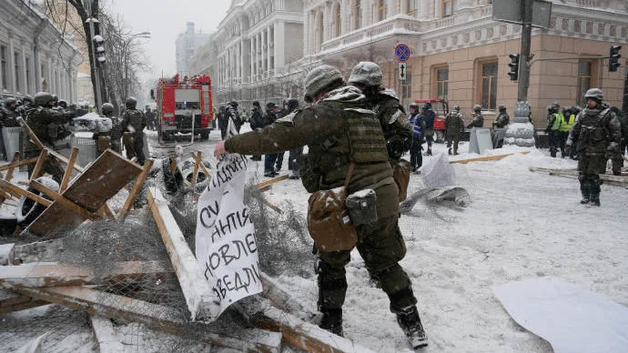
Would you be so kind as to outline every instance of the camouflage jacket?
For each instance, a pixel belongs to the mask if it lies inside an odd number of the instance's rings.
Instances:
[[[36,136],[43,142],[54,143],[58,136],[57,134],[58,126],[62,125],[67,122],[66,117],[61,113],[49,108],[42,107],[38,107],[30,111],[27,118],[27,123]]]
[[[409,150],[412,143],[412,126],[408,121],[405,111],[394,91],[389,89],[385,89],[380,91],[376,98],[368,102],[369,106],[373,111],[380,122],[383,131],[387,146],[389,157],[394,160],[401,158],[402,155]]]
[[[467,128],[472,128],[474,127],[479,128],[483,128],[484,122],[484,118],[482,114],[480,113],[474,113],[473,115],[473,119],[469,125],[468,124]]]
[[[586,155],[597,155],[602,156],[606,154],[606,150],[609,144],[613,142],[619,144],[621,140],[621,127],[620,122],[616,114],[612,112],[607,104],[603,103],[600,109],[594,109],[586,108],[581,111],[577,117],[568,139],[568,143],[575,146],[577,151]]]
[[[451,111],[446,117],[444,122],[445,126],[445,130],[447,135],[452,136],[458,135],[464,132],[464,122],[461,114],[454,111]]]
[[[123,120],[122,127],[127,131],[131,131],[128,126],[131,126],[133,131],[140,133],[143,131],[146,126],[146,119],[144,114],[141,110],[133,109],[131,110],[126,110],[122,118]]]
[[[368,188],[376,190],[378,214],[381,218],[399,213],[398,192],[392,177],[393,173],[388,158],[379,122],[367,108],[366,99],[358,89],[349,85],[329,92],[315,105],[306,109],[297,111],[258,131],[254,131],[235,136],[226,141],[225,147],[228,152],[253,155],[258,154],[269,154],[288,150],[307,145],[309,152],[307,156],[315,162],[310,164],[316,166],[320,175],[319,189],[323,190],[332,189],[343,185],[351,161],[357,162],[347,192],[351,193]],[[360,143],[371,144],[360,153]],[[351,123],[352,118],[362,125],[357,126]],[[363,136],[353,136],[354,132]]]
[[[509,123],[510,118],[508,114],[506,113],[500,113],[497,117],[493,123],[493,126],[497,128],[505,128]]]

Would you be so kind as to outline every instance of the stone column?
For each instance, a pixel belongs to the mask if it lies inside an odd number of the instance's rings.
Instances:
[[[7,63],[7,67],[10,73],[9,77],[9,81],[8,83],[10,87],[9,91],[16,95],[17,92],[17,80],[18,78],[16,74],[15,67],[15,60],[14,51],[15,49],[13,35],[10,31],[9,34],[9,42]]]
[[[250,58],[249,63],[250,69],[249,78],[250,76],[249,82],[253,82],[254,72],[254,68],[255,52],[255,48],[254,44],[255,38],[256,37],[252,36],[250,38]]]
[[[52,60],[51,56],[48,56],[47,59],[47,67],[46,78],[48,86],[48,92],[52,94],[53,87],[52,76]]]
[[[271,68],[272,60],[272,56],[274,48],[274,42],[272,48],[271,47],[272,40],[270,39],[273,39],[274,27],[269,26],[267,29],[267,49],[268,47],[267,54],[267,65],[269,73],[275,67],[273,64]]]
[[[265,60],[267,48],[266,37],[266,29],[264,28],[260,34],[261,38],[261,50],[262,48],[261,55],[261,61],[260,70],[262,74],[266,71],[266,64]]]
[[[24,85],[23,84],[22,94],[25,95],[29,93],[29,87],[30,89],[29,80],[27,76],[27,69],[28,71],[26,60],[26,47],[24,42],[21,43],[22,51],[22,59],[21,57],[22,65],[22,73]]]
[[[282,68],[285,64],[285,22],[281,21],[277,21],[274,26],[274,48],[275,64],[275,68]]]

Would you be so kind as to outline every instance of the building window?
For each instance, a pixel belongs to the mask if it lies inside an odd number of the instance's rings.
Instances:
[[[592,74],[592,69],[593,65],[592,61],[586,60],[581,60],[578,65],[577,87],[577,91],[576,104],[580,106],[584,106],[586,102],[584,99],[584,95],[587,90],[591,88]]]
[[[30,92],[31,86],[30,84],[31,80],[30,61],[30,57],[26,57],[26,75],[25,90],[25,94],[31,93]]]
[[[7,63],[7,47],[5,46],[0,46],[0,65],[1,73],[2,77],[1,78],[2,88],[6,89],[7,87],[8,78]]]
[[[441,0],[442,18],[444,18],[452,16],[457,8],[457,0]]]
[[[338,36],[342,35],[341,16],[341,10],[340,5],[338,2],[335,7],[335,35]]]
[[[412,84],[412,76],[411,71],[409,66],[406,73],[406,80],[401,82],[401,97],[403,106],[407,107],[407,105],[411,102]]]
[[[20,53],[18,52],[14,52],[14,64],[15,82],[16,86],[15,87],[16,92],[21,92],[21,85],[20,58]]]
[[[416,12],[416,0],[406,0],[407,10],[407,14],[411,16],[415,16]]]
[[[358,29],[362,27],[362,11],[361,0],[355,0],[354,12],[355,28],[356,29]]]
[[[483,63],[481,67],[482,73],[482,88],[481,92],[482,94],[481,99],[483,109],[496,110],[497,84],[498,80],[497,76],[498,70],[498,62],[489,62],[487,63]]]
[[[379,17],[378,20],[381,21],[385,19],[386,17],[386,0],[378,0],[378,13]]]
[[[449,72],[448,68],[440,68],[436,70],[436,98],[441,99],[448,100],[448,88]]]

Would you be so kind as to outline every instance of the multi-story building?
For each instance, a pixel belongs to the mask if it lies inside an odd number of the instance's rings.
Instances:
[[[362,60],[376,61],[382,67],[386,85],[397,90],[405,103],[421,98],[441,98],[461,107],[466,116],[470,117],[472,104],[480,104],[490,115],[501,103],[513,111],[517,98],[517,83],[509,80],[509,54],[520,52],[521,25],[493,21],[492,15],[492,0],[305,0],[305,57],[310,62],[322,61],[336,65],[347,75],[353,65]],[[537,127],[544,124],[547,105],[557,100],[562,106],[583,105],[582,94],[590,87],[603,88],[607,100],[612,104],[621,106],[627,66],[622,66],[618,72],[607,72],[608,60],[601,58],[609,55],[610,44],[625,44],[627,40],[628,22],[628,2],[605,0],[554,0],[549,28],[537,28],[533,30],[532,51],[534,58],[569,58],[556,61],[537,61],[532,64],[528,99],[533,108],[533,116]],[[403,42],[411,48],[411,57],[408,63],[408,78],[404,83],[399,80],[394,48]],[[628,47],[624,46],[622,56],[628,58]]]
[[[71,102],[77,100],[77,67],[82,63],[83,58],[72,40],[62,34],[51,22],[42,11],[30,2],[15,0],[5,0],[0,10],[0,96],[22,97],[26,95],[34,95],[40,91],[46,91],[56,95],[61,99]]]
[[[193,74],[202,72],[211,74],[214,94],[218,103],[223,103],[230,100],[247,101],[259,100],[263,102],[272,100],[277,101],[284,97],[299,94],[301,85],[302,72],[297,61],[303,58],[303,0],[232,0],[230,9],[207,45],[200,49],[197,55],[192,59]]]
[[[192,22],[186,22],[186,31],[178,36],[175,43],[176,47],[176,61],[177,73],[181,76],[190,76],[190,59],[198,48],[205,44],[210,38],[210,34],[195,33],[195,24]]]

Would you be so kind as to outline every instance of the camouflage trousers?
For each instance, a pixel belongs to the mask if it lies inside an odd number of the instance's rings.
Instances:
[[[381,287],[390,298],[390,310],[395,313],[400,312],[409,307],[416,305],[417,301],[413,294],[410,279],[398,263],[405,256],[406,247],[398,225],[398,219],[396,215],[391,217],[383,218],[372,224],[358,226],[358,240],[357,249],[364,260],[367,269],[372,276],[377,278]],[[345,266],[350,262],[350,251],[335,251],[333,252],[320,252],[317,269],[318,277],[319,297],[318,306],[320,311],[341,309],[344,304],[347,286]]]

